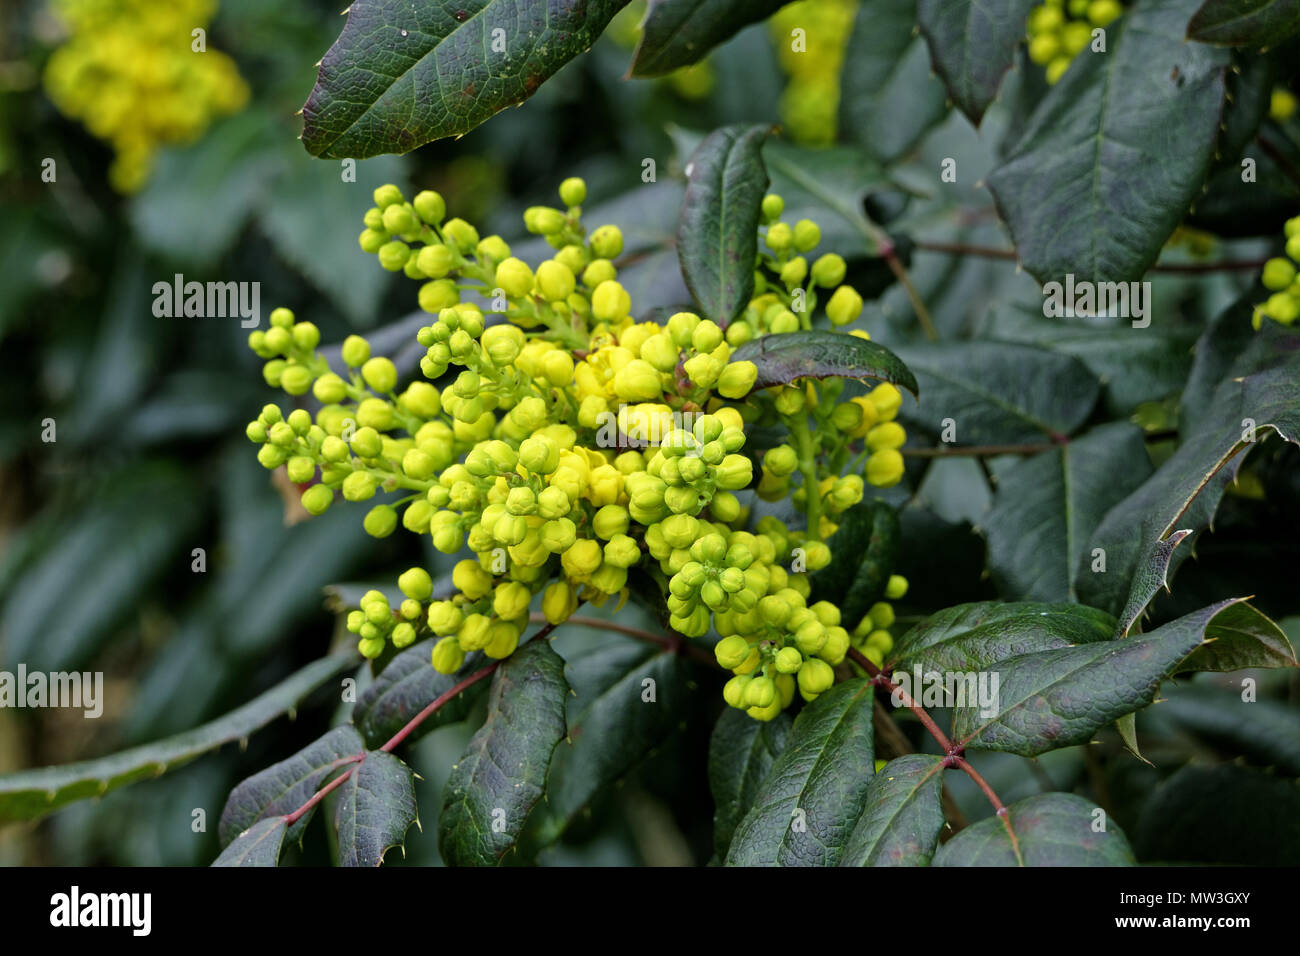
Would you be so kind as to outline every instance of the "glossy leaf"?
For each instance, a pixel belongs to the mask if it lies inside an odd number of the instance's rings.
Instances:
[[[1181,669],[1201,671],[1227,672],[1249,668],[1297,667],[1295,651],[1286,635],[1278,625],[1251,605],[1244,602],[1227,607],[1212,620],[1206,631],[1207,643],[1195,651],[1182,665]]]
[[[1009,805],[1006,821],[996,816],[982,820],[964,829],[940,848],[934,859],[935,866],[1126,866],[1136,863],[1125,835],[1113,821],[1107,820],[1103,831],[1094,830],[1097,807],[1093,802],[1073,794],[1047,792]],[[1008,827],[1015,835],[1014,843],[1008,832]]]
[[[154,778],[228,742],[243,739],[296,706],[313,691],[356,666],[356,658],[349,654],[319,659],[245,705],[212,722],[174,736],[97,759],[0,776],[0,823],[36,819],[73,801],[99,796],[139,780]]]
[[[944,431],[944,419],[951,419],[955,426],[955,445],[1038,443],[1070,435],[1085,421],[1095,405],[1101,387],[1097,379],[1078,359],[1028,346],[986,341],[898,348],[898,354],[916,376],[920,389],[920,408],[904,404],[899,415],[926,433],[937,435]]]
[[[996,97],[1004,74],[1013,66],[1016,50],[1025,34],[1028,15],[1036,0],[1004,0],[998,3],[986,3],[979,0],[920,0],[917,4],[917,20],[927,42],[935,71],[943,81],[952,100],[972,122],[978,126],[986,110]]]
[[[892,760],[873,776],[866,795],[865,809],[844,850],[839,866],[927,866],[934,855],[940,834],[945,822],[942,807],[942,758],[930,755],[912,754]]]
[[[504,108],[523,102],[563,65],[588,48],[627,0],[552,0],[546,3],[519,3],[514,0],[432,0],[418,4],[395,0],[354,0],[341,35],[322,59],[316,84],[304,108],[303,144],[312,155],[332,159],[406,152],[432,140],[465,134]]]
[[[836,532],[826,541],[831,551],[831,561],[812,577],[813,601],[826,600],[839,606],[845,626],[851,628],[857,624],[875,602],[880,601],[899,555],[900,527],[896,509],[878,498],[855,505],[839,517]]]
[[[1031,653],[1107,641],[1114,635],[1114,619],[1103,612],[1076,604],[976,602],[954,606],[936,613],[907,631],[897,640],[892,656],[898,671],[970,672],[984,670],[999,661]]]
[[[213,863],[213,867],[273,867],[278,865],[279,857],[286,834],[286,826],[283,816],[260,820],[234,838]]]
[[[1204,417],[1152,477],[1108,512],[1089,541],[1088,554],[1101,547],[1107,560],[1105,573],[1078,576],[1079,598],[1088,603],[1135,620],[1162,581],[1191,550],[1188,546],[1171,549],[1175,531],[1185,529],[1195,533],[1209,526],[1226,487],[1240,466],[1241,453],[1273,429],[1292,442],[1300,439],[1300,336],[1269,328],[1262,331],[1251,351],[1252,365],[1258,356],[1257,368],[1248,372],[1239,360],[1206,405]]]
[[[851,140],[884,163],[892,162],[912,149],[928,131],[948,113],[947,96],[942,84],[932,76],[927,46],[915,32],[918,7],[916,0],[888,0],[859,6],[845,52],[840,81],[839,127],[842,139]]]
[[[1142,430],[1127,422],[1115,422],[1094,429],[1071,441],[998,470],[994,507],[984,522],[989,545],[989,566],[1002,594],[1010,600],[1076,601],[1076,576],[1090,571],[1086,543],[1107,511],[1147,479],[1152,471]]]
[[[1224,602],[1187,615],[1152,632],[1121,639],[1029,653],[990,664],[990,669],[999,675],[998,694],[991,713],[981,709],[982,702],[959,701],[953,712],[952,736],[970,748],[1003,751],[1031,757],[1062,747],[1087,743],[1100,728],[1123,715],[1144,707],[1154,699],[1159,684],[1201,643],[1210,620],[1230,602]]]
[[[531,641],[509,657],[493,676],[486,721],[473,737],[455,766],[444,790],[443,805],[438,821],[440,854],[448,865],[496,865],[513,846],[531,809],[542,795],[553,751],[566,732],[565,709],[569,686],[564,676],[564,662],[546,640]]]
[[[352,715],[353,722],[369,747],[374,748],[383,745],[425,708],[488,663],[479,653],[470,654],[459,671],[451,675],[440,674],[430,665],[434,638],[417,643],[398,653],[375,679],[358,696]],[[422,722],[405,740],[410,742],[439,727],[464,720],[469,711],[487,688],[489,682],[481,680],[457,694]]]
[[[1185,0],[1148,0],[1106,29],[1106,53],[1083,52],[1039,105],[1021,138],[987,181],[1027,271],[1043,282],[1063,281],[1067,275],[1096,283],[1137,281],[1155,261],[1163,245],[1194,201],[1210,168],[1225,97],[1226,51],[1184,41],[1187,7]]]
[[[629,72],[631,76],[644,77],[661,76],[699,61],[714,47],[728,39],[745,26],[762,20],[784,4],[785,0],[651,0],[642,26],[642,35],[635,52]]]
[[[221,846],[228,846],[242,833],[264,820],[290,814],[306,803],[318,789],[338,772],[355,765],[356,759],[365,749],[362,738],[351,725],[343,725],[335,728],[296,754],[265,769],[244,780],[231,791],[221,815],[218,834]],[[299,840],[311,817],[310,811],[288,828],[285,836],[291,840]]]
[[[370,750],[336,791],[333,826],[337,841],[339,865],[353,867],[378,867],[388,849],[402,844],[407,831],[417,815],[413,773],[405,763],[388,753]]]
[[[804,708],[796,719],[786,745],[754,799],[754,804],[736,829],[725,863],[734,866],[835,866],[839,861],[852,831],[861,814],[874,769],[873,719],[874,685],[866,679],[857,679],[840,683]]]
[[[1206,0],[1187,25],[1187,38],[1205,43],[1239,46],[1274,47],[1300,31],[1300,3],[1295,0]]]
[[[567,662],[565,677],[574,690],[568,717],[569,741],[556,749],[547,781],[547,799],[533,813],[526,842],[529,848],[545,846],[557,840],[606,789],[627,775],[677,730],[681,712],[687,701],[687,668],[680,655],[637,644],[618,642]],[[648,699],[648,681],[653,681],[654,699]]]
[[[823,379],[833,377],[889,382],[916,394],[918,390],[917,381],[908,367],[897,355],[875,342],[823,329],[766,335],[746,343],[732,352],[731,361],[748,360],[759,366],[755,389],[791,383],[800,378]]]
[[[770,128],[760,125],[723,127],[706,136],[687,163],[687,183],[677,234],[678,255],[687,287],[701,307],[703,316],[724,327],[747,306],[753,292],[760,205],[769,183],[760,152]]]
[[[739,709],[727,707],[720,716],[711,736],[709,751],[708,776],[715,807],[714,818],[714,848],[718,857],[724,860],[736,826],[751,807],[760,786],[767,777],[772,765],[784,748],[789,736],[792,720],[788,712],[783,712],[771,721],[756,721]]]

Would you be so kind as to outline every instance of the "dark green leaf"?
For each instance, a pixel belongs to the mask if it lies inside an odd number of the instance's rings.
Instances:
[[[1004,75],[1013,64],[1017,47],[1025,35],[1027,16],[1037,0],[1007,0],[993,4],[972,0],[918,0],[917,19],[928,44],[935,71],[943,81],[952,100],[977,127],[985,111],[995,98]]]
[[[947,95],[941,83],[931,74],[930,59],[923,42],[916,34],[917,0],[889,0],[883,3],[859,4],[845,53],[841,80],[839,123],[842,137],[854,141],[886,164],[910,151],[931,127],[941,121],[948,112]]]
[[[294,755],[244,780],[231,791],[221,815],[218,833],[220,844],[226,846],[260,821],[290,814],[306,803],[324,783],[337,772],[355,765],[355,758],[365,750],[365,745],[356,730],[349,724],[335,728]],[[311,817],[310,811],[293,824],[285,834],[289,840],[299,840]]]
[[[479,653],[470,654],[459,671],[451,675],[440,674],[430,665],[434,638],[412,646],[399,653],[358,697],[352,715],[353,722],[369,747],[380,747],[425,708],[487,663]],[[479,681],[446,702],[405,739],[408,743],[436,728],[464,720],[471,708],[487,687],[486,681]]]
[[[760,152],[770,128],[760,125],[723,127],[708,135],[691,156],[686,168],[688,179],[677,234],[677,252],[687,287],[700,305],[704,316],[725,327],[748,303],[753,294],[758,225],[761,217],[760,205],[769,183]]]
[[[763,20],[787,0],[650,0],[638,45],[629,71],[632,76],[644,77],[661,76],[681,67],[696,63],[712,49],[749,24]]]
[[[32,671],[75,670],[85,665],[124,617],[136,609],[170,562],[187,567],[190,560],[187,541],[202,512],[194,507],[192,485],[183,471],[171,464],[142,464],[112,477],[99,488],[94,507],[68,521],[50,548],[35,559],[13,584],[0,614],[0,632],[5,635],[1,659],[12,665],[21,661]],[[151,502],[151,508],[140,508],[141,501]]]
[[[853,828],[860,816],[874,769],[873,721],[874,685],[866,679],[845,681],[819,696],[797,716],[786,745],[754,799],[754,805],[737,826],[726,861],[727,865],[833,866],[838,863]]]
[[[1076,601],[1076,576],[1089,567],[1086,543],[1107,511],[1143,482],[1152,472],[1142,430],[1127,422],[1114,422],[1094,429],[1065,444],[998,470],[994,506],[984,522],[989,545],[989,566],[1002,594],[1010,600]]]
[[[900,534],[898,514],[894,507],[877,498],[854,505],[838,519],[837,529],[827,542],[831,550],[831,561],[812,577],[813,601],[826,600],[839,606],[845,626],[851,629],[882,596],[898,557]]]
[[[867,791],[865,809],[844,850],[839,866],[927,866],[934,855],[940,832],[945,823],[942,807],[942,758],[930,755],[912,754],[891,761],[875,774]]]
[[[213,863],[213,867],[273,867],[278,865],[279,857],[286,834],[286,825],[283,817],[272,817],[257,822],[237,836],[223,851]]]
[[[785,747],[793,720],[786,711],[770,721],[755,720],[739,709],[726,707],[712,732],[709,751],[708,776],[715,807],[714,820],[714,848],[719,859],[725,859],[736,826],[752,806],[759,787],[767,777],[773,763]]]
[[[245,738],[281,714],[294,709],[308,694],[357,665],[354,655],[338,655],[315,661],[252,701],[218,719],[187,732],[101,758],[65,765],[28,770],[0,777],[0,823],[36,819],[73,801],[99,796],[136,781],[156,777],[224,744]]]
[[[1300,2],[1296,0],[1206,0],[1187,25],[1187,39],[1221,45],[1273,47],[1300,31]]]
[[[564,662],[545,639],[529,642],[512,655],[494,674],[485,724],[474,734],[446,784],[439,821],[439,850],[447,865],[497,865],[514,844],[533,806],[542,794],[553,751],[566,732],[565,709],[569,686],[564,676]]]
[[[407,829],[416,821],[417,813],[413,773],[405,763],[388,753],[370,750],[335,792],[334,829],[338,841],[339,865],[353,867],[378,867],[389,848],[402,845]]]
[[[984,702],[959,701],[953,712],[952,736],[972,749],[998,750],[1031,757],[1063,747],[1087,743],[1098,729],[1123,715],[1140,709],[1153,701],[1159,684],[1201,643],[1210,620],[1230,602],[1223,602],[1184,616],[1152,632],[1116,640],[1034,652],[989,665],[1000,678],[992,714],[981,707]]]
[[[1099,382],[1078,359],[1029,346],[987,341],[898,348],[899,356],[915,374],[921,390],[919,409],[905,405],[899,414],[928,434],[940,435],[946,418],[953,420],[957,446],[1012,443],[1039,443],[1069,435],[1085,421],[1096,403],[1100,388]]]
[[[1114,633],[1114,619],[1103,612],[1079,605],[1063,604],[979,602],[954,606],[935,613],[903,634],[896,643],[892,656],[899,671],[971,672],[983,670],[1000,661],[1025,654],[1109,641]]]
[[[1247,356],[1233,364],[1233,373],[1219,385],[1194,431],[1182,436],[1180,447],[1144,484],[1108,512],[1088,543],[1088,553],[1103,548],[1107,571],[1078,577],[1078,589],[1082,601],[1122,615],[1126,622],[1137,617],[1166,575],[1160,560],[1164,558],[1171,572],[1191,548],[1183,547],[1167,557],[1177,529],[1198,532],[1210,524],[1225,489],[1240,466],[1240,453],[1274,429],[1290,442],[1300,440],[1300,336],[1266,326],[1249,351],[1250,365],[1259,364],[1251,372],[1242,367]]]
[[[1182,35],[1187,16],[1185,0],[1146,0],[1108,28],[1105,54],[1084,51],[1041,103],[1018,143],[987,179],[1025,268],[1042,282],[1063,281],[1068,274],[1095,283],[1137,281],[1156,260],[1164,244],[1199,193],[1211,163],[1225,96],[1226,51],[1184,42]]]
[[[664,744],[676,729],[687,700],[687,669],[680,655],[638,643],[616,642],[568,662],[565,675],[576,695],[571,701],[568,721],[570,746],[561,745],[554,754],[547,782],[547,800],[533,812],[526,841],[530,848],[545,846],[557,840],[592,802],[641,763],[653,751]],[[650,699],[650,685],[645,682],[653,681],[654,699]]]
[[[1127,636],[1150,602],[1161,588],[1168,589],[1168,570],[1175,550],[1190,532],[1186,529],[1172,532],[1169,537],[1157,543],[1146,561],[1138,566],[1131,581],[1129,598],[1118,618],[1117,637]]]
[[[1098,816],[1099,809],[1092,802],[1074,794],[1048,793],[1034,796],[1009,805],[1006,819],[991,817],[965,828],[940,848],[933,861],[935,866],[1126,866],[1135,863],[1127,838],[1114,822]],[[1106,829],[1100,832],[1093,828],[1102,820]],[[1008,826],[1015,835],[1014,843],[1008,832]]]
[[[521,103],[564,64],[588,48],[627,0],[552,0],[546,3],[519,3],[514,0],[433,0],[418,5],[400,0],[354,0],[341,35],[322,60],[316,84],[303,110],[305,122],[302,140],[309,153],[325,158],[366,157],[388,152],[406,152],[434,139],[465,134],[507,106]]]
[[[1245,602],[1229,606],[1212,620],[1206,631],[1207,644],[1197,649],[1180,667],[1184,670],[1227,672],[1249,668],[1297,667],[1296,654],[1286,635],[1278,625],[1251,605]]]
[[[1154,322],[1146,328],[1134,328],[1126,321],[1122,328],[1065,322],[1045,317],[1040,309],[997,308],[991,311],[988,322],[980,330],[982,336],[1033,345],[1076,357],[1103,383],[1103,397],[1106,408],[1113,417],[1128,417],[1142,403],[1166,398],[1178,394],[1186,382],[1192,363],[1192,348],[1199,330],[1189,325],[1176,325],[1171,322]]]
[[[1154,707],[1161,718],[1171,718],[1179,726],[1231,755],[1244,755],[1261,766],[1274,768],[1280,773],[1300,777],[1300,715],[1295,708],[1270,700],[1244,700],[1239,692],[1198,683],[1180,687]]]
[[[823,329],[767,335],[746,343],[732,352],[732,361],[749,360],[759,367],[755,389],[791,383],[800,378],[822,379],[836,377],[889,382],[918,394],[917,382],[908,366],[892,352],[875,342]]]
[[[1185,766],[1166,780],[1146,799],[1135,832],[1135,846],[1141,861],[1254,866],[1293,866],[1300,857],[1300,781],[1274,777],[1253,769],[1231,765],[1209,766]]]

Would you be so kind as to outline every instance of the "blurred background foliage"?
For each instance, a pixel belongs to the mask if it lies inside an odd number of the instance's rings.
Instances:
[[[1043,325],[1040,286],[1005,260],[920,252],[912,238],[1008,247],[982,181],[1046,87],[1040,70],[1014,70],[978,132],[946,102],[906,2],[872,14],[851,0],[804,0],[735,36],[699,65],[656,81],[624,80],[644,3],[631,3],[598,42],[519,108],[504,112],[460,140],[357,163],[355,184],[342,182],[340,163],[311,159],[298,142],[298,110],[314,82],[315,65],[343,25],[335,0],[224,0],[209,12],[208,48],[230,58],[248,89],[247,101],[181,142],[161,145],[137,188],[120,193],[110,176],[115,149],[56,108],[42,85],[52,53],[68,40],[68,25],[42,0],[3,0],[0,57],[0,669],[104,671],[108,706],[98,722],[70,712],[0,710],[0,773],[94,756],[193,727],[248,700],[340,641],[329,584],[388,584],[411,562],[445,572],[449,561],[409,536],[370,540],[352,507],[299,523],[243,436],[243,425],[270,399],[238,319],[156,319],[151,286],[181,272],[187,280],[260,281],[262,312],[283,304],[320,326],[327,342],[394,323],[410,336],[415,287],[380,269],[355,244],[373,187],[385,182],[442,191],[451,211],[507,238],[528,259],[520,215],[527,205],[550,202],[561,178],[579,174],[589,183],[588,220],[620,224],[627,242],[620,273],[639,312],[688,302],[673,246],[684,156],[703,131],[730,122],[783,122],[786,134],[764,152],[791,221],[806,214],[820,221],[826,246],[850,258],[850,281],[870,299],[862,326],[888,345],[922,340],[906,295],[870,251],[854,219],[864,210],[896,236],[942,339],[993,337],[1075,354],[1108,383],[1098,420],[1133,417],[1154,433],[1168,428],[1192,363],[1191,347],[1212,319],[1253,286],[1250,272],[1154,275],[1155,314],[1167,317],[1142,367],[1093,331]],[[205,864],[217,855],[216,820],[233,784],[306,745],[343,714],[335,700],[319,699],[289,721],[159,779],[74,805],[37,824],[0,829],[0,864]],[[975,760],[1007,803],[1044,788],[1102,793],[1142,854],[1179,852],[1149,815],[1211,791],[1195,774],[1246,775],[1261,789],[1277,755],[1258,749],[1230,763],[1252,731],[1227,732],[1225,677],[1191,681],[1183,709],[1138,719],[1153,767],[1125,755],[1113,733],[1097,748],[1069,748],[1033,762],[992,753]],[[625,782],[575,821],[542,863],[704,863],[712,853],[704,754],[720,706],[713,675],[689,670],[685,704]],[[1296,449],[1269,446],[1250,472],[1256,483],[1226,500],[1215,529],[1155,613],[1158,622],[1227,595],[1249,593],[1295,637]],[[912,582],[900,624],[955,603],[996,596],[979,530],[993,503],[989,479],[975,460],[910,459],[908,481],[890,494],[903,507],[903,572]],[[1271,209],[1236,207],[1229,176],[1202,203],[1204,228],[1166,249],[1165,263],[1264,255],[1274,245],[1282,216],[1296,214],[1296,183],[1277,174]],[[437,863],[435,814],[444,777],[476,725],[473,719],[426,735],[408,757],[421,780],[422,831],[408,837],[405,865]],[[562,654],[598,686],[627,639],[569,627],[556,639]],[[1257,674],[1281,727],[1294,727],[1298,686],[1290,671]],[[793,24],[808,28],[816,57],[792,58],[784,42]],[[953,794],[972,821],[989,810],[963,776]],[[961,169],[960,183],[939,187],[935,172],[948,157]],[[1207,826],[1207,806],[1181,807],[1185,828]],[[1279,126],[1270,135],[1294,156],[1293,139]],[[193,810],[206,810],[207,832],[192,832]],[[899,718],[918,750],[930,739]],[[206,572],[193,571],[194,548],[206,551]],[[655,183],[642,182],[645,159],[655,160]],[[56,182],[41,181],[45,160],[54,160]],[[45,420],[55,422],[57,441],[42,441]]]

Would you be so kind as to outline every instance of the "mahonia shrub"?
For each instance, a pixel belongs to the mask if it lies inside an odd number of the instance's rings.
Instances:
[[[399,528],[425,536],[442,553],[473,552],[453,568],[454,593],[434,595],[430,572],[412,567],[397,582],[405,598],[395,613],[381,590],[369,591],[346,621],[367,659],[433,634],[432,666],[441,673],[457,672],[472,651],[500,660],[517,649],[537,595],[546,621],[560,625],[582,604],[628,600],[630,574],[644,573],[663,586],[669,627],[690,639],[719,633],[715,659],[735,675],[722,690],[728,704],[768,721],[800,695],[810,701],[828,688],[853,641],[878,665],[890,648],[891,606],[882,600],[857,620],[845,621],[830,601],[809,602],[811,573],[827,566],[837,517],[860,503],[868,486],[894,486],[903,474],[900,391],[889,382],[844,402],[842,378],[755,390],[758,368],[735,350],[766,335],[808,330],[821,295],[826,318],[837,327],[857,320],[864,301],[845,280],[845,260],[831,251],[807,261],[821,240],[813,221],[783,222],[780,195],[762,199],[764,251],[756,258],[755,295],[727,328],[685,310],[662,321],[638,321],[612,261],[623,251],[622,231],[611,223],[588,232],[580,214],[587,185],[572,177],[558,189],[563,208],[532,206],[523,216],[527,231],[544,236],[556,255],[539,263],[522,262],[499,235],[481,236],[471,223],[449,216],[442,196],[426,189],[407,200],[392,184],[378,188],[358,243],[383,266],[419,282],[418,305],[436,318],[417,333],[422,378],[400,387],[397,367],[358,335],[343,342],[338,373],[320,353],[318,328],[278,308],[269,329],[249,335],[269,384],[322,403],[316,414],[268,405],[246,430],[265,468],[285,467],[310,514],[321,514],[337,500],[366,502],[387,491],[401,496],[370,507],[363,520],[368,533],[384,538]],[[755,520],[736,493],[756,482],[756,494],[769,502],[790,498],[807,514],[808,529],[793,529],[771,514]],[[789,439],[751,458],[746,449],[746,422],[780,424]],[[473,291],[497,305],[487,314],[463,296]],[[901,598],[907,582],[895,576],[888,595]]]

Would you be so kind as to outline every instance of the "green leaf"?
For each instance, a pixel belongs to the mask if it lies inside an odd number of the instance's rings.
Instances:
[[[1128,417],[1141,404],[1179,394],[1187,381],[1192,364],[1192,350],[1198,330],[1189,324],[1177,325],[1170,321],[1154,322],[1146,328],[1133,328],[1126,320],[1122,327],[1063,322],[1045,317],[1041,309],[997,308],[991,311],[987,322],[980,329],[981,337],[1018,342],[1077,357],[1102,383],[1105,407],[1112,417]],[[1249,332],[1249,310],[1245,327]]]
[[[1161,588],[1168,590],[1168,571],[1175,549],[1192,532],[1184,529],[1170,533],[1169,537],[1157,543],[1148,558],[1136,569],[1130,587],[1129,599],[1118,617],[1117,637],[1127,636],[1150,602]]]
[[[843,621],[850,630],[883,595],[890,575],[896,565],[900,544],[900,528],[897,510],[878,498],[853,506],[839,518],[837,529],[827,542],[831,552],[831,561],[812,577],[812,601],[827,600],[839,607]]]
[[[737,825],[753,805],[754,798],[776,759],[784,749],[790,733],[792,718],[784,711],[771,721],[755,720],[739,709],[727,707],[720,716],[711,736],[708,763],[708,776],[715,807],[714,820],[714,848],[718,859],[724,859]]]
[[[352,720],[368,747],[377,748],[389,740],[415,716],[462,681],[486,665],[485,659],[478,653],[470,654],[459,671],[451,675],[439,674],[431,665],[431,652],[436,639],[428,639],[401,651],[360,694],[353,709]],[[487,686],[487,681],[479,681],[449,700],[419,725],[406,739],[407,744],[436,728],[464,720]]]
[[[749,360],[759,368],[755,389],[791,383],[800,378],[822,379],[836,377],[890,382],[917,395],[917,381],[912,372],[897,355],[875,342],[844,334],[823,330],[812,330],[766,335],[746,343],[732,352],[732,361]]]
[[[943,81],[953,102],[977,126],[996,96],[1003,77],[1013,64],[1016,50],[1025,34],[1027,17],[1037,0],[1007,0],[993,4],[972,0],[918,0],[917,11],[919,26],[928,44],[935,71]]]
[[[1243,700],[1239,692],[1198,683],[1180,687],[1165,700],[1156,705],[1155,710],[1161,718],[1170,718],[1179,726],[1231,755],[1244,755],[1253,762],[1291,776],[1300,776],[1300,715],[1295,708],[1270,700]]]
[[[418,4],[397,0],[354,0],[341,35],[322,59],[316,85],[304,107],[303,143],[310,154],[324,158],[367,157],[386,152],[406,152],[434,139],[463,135],[504,108],[521,103],[564,64],[590,47],[626,0],[552,0],[546,3],[519,3],[514,0],[432,0]]]
[[[311,692],[356,666],[355,655],[330,656],[314,662],[248,703],[218,719],[187,732],[101,758],[76,763],[24,771],[0,777],[0,823],[37,819],[71,802],[102,795],[138,780],[154,778],[228,742],[244,739],[286,711],[292,711]]]
[[[924,42],[916,34],[917,0],[892,0],[882,4],[859,4],[845,53],[841,78],[839,122],[842,137],[854,141],[884,163],[890,163],[911,150],[930,129],[948,114],[947,95],[941,83],[933,77]]]
[[[1137,281],[1149,268],[1199,192],[1210,167],[1224,102],[1227,52],[1184,42],[1182,34],[1187,15],[1185,0],[1146,0],[1108,28],[1105,54],[1082,53],[1038,107],[1018,143],[987,179],[1026,270],[1043,282],[1064,280],[1067,274],[1096,283]]]
[[[898,354],[915,375],[920,387],[920,409],[905,406],[899,414],[928,434],[941,434],[945,418],[955,422],[955,445],[1038,443],[1068,436],[1088,419],[1101,389],[1098,380],[1078,359],[1034,347],[990,341],[899,347]]]
[[[784,4],[787,0],[651,0],[642,27],[642,35],[634,54],[629,74],[638,77],[662,76],[678,68],[696,63],[715,47],[746,26],[764,19]]]
[[[381,751],[369,751],[337,790],[333,825],[339,847],[339,865],[351,867],[378,867],[389,848],[402,845],[407,830],[416,820],[417,812],[413,773],[407,765],[391,754]]]
[[[1109,641],[1114,633],[1114,618],[1095,609],[1072,604],[977,602],[959,605],[939,611],[907,631],[897,640],[892,656],[897,671],[971,672],[983,670],[1000,661],[1030,653]]]
[[[1134,843],[1141,861],[1253,866],[1293,866],[1300,855],[1300,782],[1229,764],[1209,767],[1188,765],[1171,775],[1146,800],[1136,827]]]
[[[337,163],[314,160],[290,141],[284,143],[287,172],[274,183],[274,202],[268,202],[259,210],[259,223],[278,255],[299,270],[315,287],[327,295],[353,323],[368,326],[374,322],[385,291],[392,281],[391,275],[361,253],[356,238],[363,215],[372,205],[373,188],[389,183],[405,184],[404,161],[389,156],[356,163],[354,181],[343,181]]]
[[[892,760],[875,774],[867,791],[864,812],[846,845],[839,866],[928,866],[934,854],[945,821],[942,808],[942,758],[933,755],[911,754]]]
[[[570,702],[568,721],[570,746],[560,746],[554,754],[546,786],[547,798],[533,813],[525,843],[530,850],[556,841],[594,800],[642,762],[648,754],[665,743],[676,730],[687,699],[687,669],[680,655],[640,643],[616,642],[567,662],[565,676],[576,695]],[[648,681],[653,681],[654,699],[648,699]]]
[[[1028,653],[989,665],[1000,676],[994,713],[982,712],[980,702],[958,701],[952,720],[952,736],[971,749],[997,750],[1032,757],[1059,748],[1089,742],[1097,730],[1121,716],[1144,707],[1154,699],[1159,684],[1203,641],[1209,621],[1231,602],[1222,602],[1185,616],[1147,634],[1109,641]]]
[[[22,661],[30,671],[48,672],[79,669],[91,659],[125,617],[138,607],[172,561],[189,563],[188,540],[203,511],[194,506],[194,489],[186,474],[172,463],[144,463],[112,476],[98,487],[94,506],[67,519],[51,546],[36,558],[10,588],[0,612],[0,632],[5,635],[1,659],[12,665]],[[151,508],[140,508],[141,501],[151,502]]]
[[[213,867],[274,867],[278,865],[279,857],[286,834],[286,826],[283,816],[260,820],[239,834],[222,852],[213,863]]]
[[[1237,46],[1274,47],[1300,31],[1300,2],[1296,0],[1205,0],[1187,25],[1187,39],[1208,43]]]
[[[964,829],[940,848],[933,861],[935,866],[1126,866],[1136,863],[1127,838],[1113,821],[1107,819],[1104,832],[1093,831],[1097,808],[1092,802],[1074,794],[1049,793],[1032,796],[1008,806],[1006,821],[996,816],[982,820]],[[1016,834],[1014,843],[1008,832],[1008,828]]]
[[[532,808],[542,794],[553,751],[566,733],[565,708],[569,686],[564,675],[564,662],[546,640],[528,642],[506,660],[493,677],[486,721],[473,736],[446,784],[439,820],[439,851],[447,865],[497,865],[513,846]]]
[[[1152,477],[1108,512],[1089,541],[1088,552],[1100,547],[1105,553],[1106,572],[1078,577],[1079,596],[1085,602],[1135,620],[1166,575],[1162,560],[1172,572],[1191,548],[1172,549],[1175,529],[1198,532],[1210,524],[1227,484],[1235,478],[1243,450],[1253,446],[1271,428],[1289,441],[1300,441],[1300,337],[1279,329],[1263,328],[1246,356],[1234,364],[1231,375],[1219,385],[1194,430],[1182,436],[1180,446]]]
[[[847,259],[864,256],[878,256],[887,238],[882,230],[869,219],[864,210],[864,199],[870,192],[893,186],[877,161],[859,147],[836,146],[819,149],[801,147],[773,138],[763,149],[764,164],[771,179],[771,191],[781,196],[785,203],[782,220],[792,223],[808,217],[821,227],[821,247],[839,253]]]
[[[1184,670],[1228,672],[1250,668],[1297,667],[1295,651],[1283,630],[1274,622],[1248,603],[1243,602],[1226,608],[1212,620],[1206,631],[1207,643],[1195,651],[1180,667]]]
[[[861,814],[874,769],[873,721],[874,685],[864,678],[842,682],[807,705],[795,720],[786,745],[754,798],[754,805],[737,826],[726,861],[728,866],[833,866],[838,863],[853,827]]]
[[[1116,422],[1098,427],[1059,447],[1019,460],[998,472],[994,505],[984,522],[989,547],[988,564],[1001,593],[1010,600],[1076,601],[1076,575],[1089,572],[1087,541],[1108,510],[1139,486],[1152,472],[1142,430],[1127,422]]]
[[[275,764],[244,780],[231,791],[221,815],[218,832],[219,842],[223,847],[228,846],[241,834],[267,818],[287,816],[305,804],[336,771],[352,767],[366,746],[357,732],[350,724],[331,729],[323,736],[287,759]],[[299,841],[311,817],[310,811],[291,826],[284,836]]]
[[[734,125],[721,128],[708,135],[691,156],[686,167],[688,179],[677,232],[677,251],[686,285],[700,306],[704,316],[724,327],[745,308],[753,294],[760,206],[769,181],[760,153],[770,127],[759,125]]]

